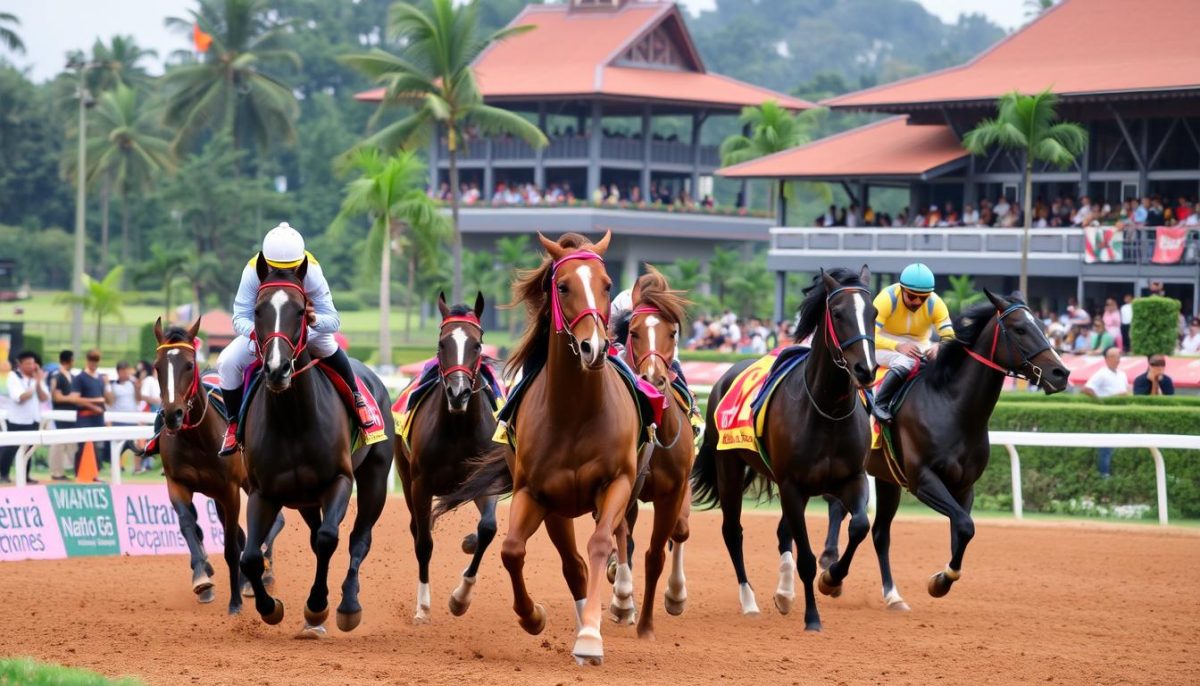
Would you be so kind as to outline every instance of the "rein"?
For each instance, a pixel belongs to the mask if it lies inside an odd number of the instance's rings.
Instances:
[[[866,340],[871,348],[874,348],[874,337],[866,333],[854,336],[845,341],[840,341],[833,324],[831,312],[831,299],[842,292],[855,291],[860,292],[869,297],[870,293],[867,288],[859,286],[842,286],[831,291],[826,295],[824,322],[824,331],[825,341],[833,363],[848,375],[851,375],[845,358],[844,351],[855,343]],[[851,393],[852,403],[850,408],[844,415],[834,416],[824,411],[819,405],[813,396],[807,380],[807,374],[802,372],[802,385],[809,401],[812,406],[820,416],[830,421],[838,422],[850,418],[858,408],[857,398]]]
[[[297,376],[315,365],[319,360],[315,357],[299,369],[295,369],[295,360],[307,349],[307,336],[308,324],[306,315],[300,328],[299,341],[293,342],[288,334],[279,331],[269,334],[264,341],[257,341],[256,336],[252,334],[251,338],[256,341],[256,355],[260,363],[265,364],[266,348],[272,340],[278,338],[286,342],[291,349],[290,358],[294,376]],[[300,285],[284,281],[276,281],[261,283],[258,290],[259,295],[265,290],[271,288],[287,288],[297,291],[302,298],[303,308],[306,312],[309,301],[304,288]]]
[[[192,412],[194,403],[197,397],[204,395],[198,393],[200,386],[200,374],[199,367],[195,362],[195,343],[177,342],[175,343],[164,343],[157,346],[156,353],[164,349],[177,348],[190,350],[193,354],[193,380],[185,395],[185,411],[182,424],[177,431],[185,431],[201,426],[206,416],[209,404],[202,396],[203,408],[200,418],[194,422],[189,422],[189,418]],[[176,432],[167,431],[171,434]]]
[[[603,259],[595,253],[587,250],[580,250],[569,254],[556,261],[552,264],[550,291],[553,322],[556,333],[565,333],[569,338],[569,344],[573,352],[578,356],[578,341],[573,332],[573,328],[579,321],[588,316],[595,317],[603,331],[608,329],[608,313],[595,308],[586,308],[567,323],[567,319],[558,295],[558,289],[556,283],[556,277],[559,267],[567,261],[576,260],[595,260],[604,265]]]
[[[483,355],[477,356],[472,366],[456,365],[443,369],[439,358],[438,363],[440,380],[445,383],[447,377],[456,372],[461,372],[467,375],[472,389],[472,393],[476,393],[483,389],[477,383],[478,373],[482,363]],[[448,324],[457,323],[467,324],[479,329],[481,337],[483,332],[482,326],[478,318],[472,312],[470,314],[449,316],[442,320],[440,327],[444,327]]]
[[[1048,343],[1039,348],[1031,353],[1025,353],[1012,340],[1004,324],[1005,318],[1014,312],[1022,310],[1030,312],[1027,306],[1023,304],[1014,304],[1002,311],[997,310],[996,324],[993,330],[993,338],[988,358],[984,357],[970,348],[965,348],[968,355],[985,366],[1006,376],[1023,379],[1039,387],[1043,376],[1043,369],[1032,362],[1031,358],[1050,348]],[[1004,368],[995,362],[996,352],[1001,334],[1004,335],[1005,345],[1010,354],[1010,359],[1020,355],[1022,362],[1022,367],[1029,367],[1030,374],[1024,374],[1016,370]],[[1011,355],[1014,349],[1018,355]]]

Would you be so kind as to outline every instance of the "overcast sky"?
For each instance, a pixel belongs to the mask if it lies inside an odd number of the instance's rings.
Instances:
[[[164,16],[184,16],[187,8],[194,6],[192,0],[5,0],[4,9],[17,15],[22,24],[19,30],[28,50],[26,55],[5,55],[19,66],[32,66],[35,80],[46,80],[63,68],[67,50],[89,48],[98,36],[110,37],[116,34],[133,34],[140,46],[155,49],[162,58],[175,49],[187,47],[186,39],[163,28]],[[981,12],[1006,29],[1016,28],[1023,22],[1023,4],[1021,0],[919,0],[930,12],[951,23],[962,13]],[[681,0],[693,12],[713,6],[715,0]]]

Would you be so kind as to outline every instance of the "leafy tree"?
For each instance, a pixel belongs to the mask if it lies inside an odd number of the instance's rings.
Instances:
[[[63,128],[54,115],[55,102],[53,89],[47,86],[36,86],[20,71],[0,61],[0,186],[0,223],[32,227],[55,226],[69,226],[73,216],[74,202],[70,187],[62,183],[59,166],[64,144]]]
[[[87,275],[83,275],[84,289],[83,294],[63,293],[58,296],[57,301],[63,304],[81,304],[86,312],[96,316],[96,348],[101,347],[102,324],[104,317],[116,317],[119,321],[123,320],[121,308],[130,295],[122,290],[121,284],[125,267],[118,264],[102,280],[96,280]]]
[[[997,103],[998,117],[984,120],[963,137],[963,145],[971,154],[982,155],[992,148],[997,147],[1024,153],[1024,186],[1023,203],[1024,230],[1022,244],[1019,289],[1027,297],[1029,244],[1032,219],[1032,174],[1034,161],[1043,161],[1066,169],[1087,146],[1087,131],[1079,124],[1068,122],[1055,122],[1057,98],[1048,88],[1037,95],[1022,95],[1015,91],[1001,97]]]
[[[164,82],[167,104],[163,119],[170,126],[178,129],[176,145],[192,145],[201,133],[210,130],[227,130],[235,149],[253,146],[264,152],[275,140],[294,141],[298,107],[291,87],[266,69],[279,65],[300,66],[300,57],[287,46],[290,27],[274,20],[267,0],[199,0],[199,9],[189,11],[190,18],[167,18],[166,25],[189,35],[197,27],[212,37],[211,45],[198,61],[177,67],[168,72]]]
[[[536,252],[531,249],[531,240],[528,234],[498,239],[495,245],[497,260],[506,281],[500,295],[506,310],[507,324],[510,337],[515,337],[519,325],[523,318],[522,309],[507,307],[514,301],[511,289],[512,281],[517,271],[535,268],[539,263]]]
[[[708,282],[714,290],[718,305],[723,308],[726,304],[727,283],[735,274],[737,267],[743,260],[740,250],[723,248],[719,247],[714,247],[714,253],[708,264]]]
[[[392,6],[389,15],[389,32],[405,46],[399,56],[379,49],[346,57],[345,62],[387,86],[382,108],[403,102],[414,107],[412,113],[382,129],[361,145],[382,147],[386,151],[421,146],[433,136],[445,132],[448,150],[453,234],[453,280],[452,299],[462,301],[462,239],[459,225],[460,185],[457,160],[467,125],[476,125],[484,134],[510,134],[538,148],[548,145],[546,137],[536,126],[517,114],[485,104],[476,82],[472,62],[490,45],[530,30],[530,26],[509,27],[480,38],[478,32],[479,2],[457,7],[452,0],[430,0],[426,7],[399,1]]]
[[[941,297],[952,315],[958,315],[968,308],[984,299],[984,295],[976,290],[974,279],[970,275],[951,276],[948,277],[951,285],[950,290],[942,293]]]
[[[667,278],[672,288],[686,292],[691,303],[688,309],[689,316],[695,316],[709,308],[708,298],[699,293],[699,286],[707,281],[705,275],[702,270],[700,260],[696,259],[679,259],[665,266],[662,271]]]
[[[725,139],[721,145],[720,151],[723,165],[738,164],[803,145],[811,140],[809,132],[824,115],[824,110],[807,110],[797,115],[781,106],[775,101],[765,101],[760,106],[743,108],[738,122],[751,128],[751,136],[736,134]],[[777,192],[787,197],[794,197],[794,193],[785,181],[780,180],[777,189],[771,189],[769,208],[774,211]],[[808,189],[815,190],[824,189],[823,196],[828,196],[829,190],[825,184],[805,184]]]
[[[147,58],[158,58],[156,50],[140,48],[133,36],[114,35],[107,46],[100,38],[96,40],[92,49],[92,62],[99,65],[88,72],[89,87],[95,92],[102,92],[116,89],[118,86],[141,87],[148,85],[151,79],[147,72],[138,63]]]
[[[772,291],[772,278],[766,267],[765,256],[760,254],[750,261],[740,260],[725,284],[729,299],[733,304],[733,310],[744,318],[760,316],[764,307],[771,302],[762,295]]]
[[[20,26],[20,21],[16,16],[10,13],[4,12],[0,12],[0,45],[3,45],[13,52],[18,53],[25,53],[25,48],[24,43],[17,33],[3,24],[10,24],[14,26]]]
[[[183,268],[192,258],[186,250],[170,249],[166,248],[159,244],[154,244],[150,249],[151,254],[149,260],[140,264],[136,271],[135,282],[150,283],[159,282],[163,291],[164,311],[164,320],[169,322],[173,308],[172,306],[173,284],[183,276],[182,272]]]
[[[29,282],[33,288],[65,288],[70,286],[72,270],[71,252],[73,244],[72,236],[60,228],[51,228],[32,232],[22,227],[0,225],[0,254],[15,261],[15,274],[19,283]]]
[[[465,250],[463,271],[464,285],[466,293],[482,292],[490,306],[494,307],[499,298],[508,291],[503,270],[499,268],[498,259],[494,251],[484,250],[475,251]],[[469,295],[465,300],[473,303],[473,299]]]
[[[1031,19],[1036,18],[1054,6],[1056,0],[1024,0],[1025,16]]]

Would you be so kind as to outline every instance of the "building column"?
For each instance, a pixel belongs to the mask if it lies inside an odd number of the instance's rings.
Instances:
[[[775,271],[775,300],[772,324],[776,324],[784,319],[787,273],[784,271]]]
[[[1090,175],[1090,151],[1093,129],[1091,122],[1084,125],[1088,135],[1087,142],[1085,146],[1079,166],[1080,170],[1080,191],[1079,196],[1089,195]]]
[[[485,153],[485,162],[483,178],[483,190],[481,194],[481,199],[489,203],[495,191],[495,181],[493,163],[493,149],[491,137],[484,137]]]
[[[652,124],[652,105],[646,102],[643,106],[641,131],[643,147],[643,163],[639,183],[642,199],[649,204],[653,202],[650,197],[651,175],[651,146]]]
[[[590,201],[594,193],[601,183],[601,171],[600,164],[602,135],[602,120],[603,114],[601,102],[597,100],[592,102],[591,115],[589,122],[588,140],[589,144],[589,155],[587,177],[586,199]]]
[[[546,188],[546,177],[544,159],[545,148],[535,150],[536,158],[534,172],[534,184],[542,193]],[[546,105],[544,101],[538,102],[537,121],[537,126],[544,134],[546,129]]]
[[[856,194],[857,194],[860,207],[860,212],[865,216],[866,211],[869,201],[866,180],[858,180]]]
[[[699,195],[700,146],[700,139],[701,129],[707,117],[706,111],[692,114],[692,129],[691,134],[692,156],[691,188],[690,191],[693,201],[699,203],[701,199]]]
[[[439,186],[439,166],[440,126],[435,124],[435,131],[429,146],[429,166],[430,188],[433,193],[437,193]]]
[[[1148,179],[1148,152],[1149,133],[1148,126],[1148,118],[1144,117],[1141,120],[1141,126],[1138,157],[1140,162],[1138,179],[1140,196],[1145,196],[1149,194]]]

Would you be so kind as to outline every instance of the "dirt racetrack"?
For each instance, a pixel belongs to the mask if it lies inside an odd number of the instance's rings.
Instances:
[[[449,615],[445,601],[466,561],[458,540],[474,524],[473,513],[456,513],[438,524],[432,572],[434,622],[413,626],[416,568],[404,502],[394,497],[386,509],[363,573],[364,624],[352,634],[341,634],[329,623],[331,638],[317,642],[294,640],[314,563],[294,512],[277,548],[278,589],[288,615],[276,628],[264,625],[249,603],[240,618],[225,617],[226,590],[222,581],[217,602],[201,607],[190,592],[189,572],[183,557],[75,559],[1,564],[0,655],[26,655],[114,675],[135,674],[150,684],[587,684],[806,683],[961,684],[973,683],[1200,684],[1200,531],[1091,524],[1022,524],[984,519],[967,554],[963,578],[943,600],[927,596],[924,580],[949,557],[946,522],[935,518],[901,518],[894,529],[893,562],[898,584],[913,612],[893,615],[883,611],[875,556],[868,538],[838,600],[818,596],[825,632],[806,635],[801,610],[782,617],[770,601],[776,584],[775,517],[759,512],[745,516],[747,564],[763,613],[756,618],[739,615],[736,584],[719,533],[719,513],[694,513],[687,553],[688,607],[680,618],[662,612],[660,591],[656,642],[639,641],[633,628],[604,624],[606,663],[600,668],[577,668],[570,655],[574,618],[556,554],[542,530],[532,541],[526,567],[531,593],[548,609],[548,629],[536,638],[521,631],[511,610],[511,588],[498,556],[500,536],[484,560],[472,609],[461,619]],[[345,560],[345,527],[331,577],[331,605],[338,601]],[[639,550],[635,568],[636,598],[641,600],[643,566]],[[824,535],[824,521],[810,516],[813,540]],[[648,526],[638,527],[638,544],[646,541]],[[224,578],[224,562],[216,557],[217,578]]]

